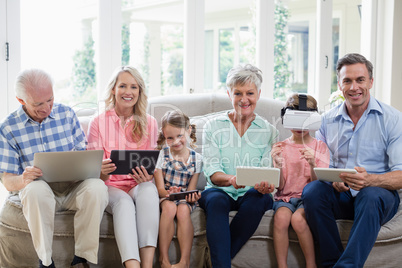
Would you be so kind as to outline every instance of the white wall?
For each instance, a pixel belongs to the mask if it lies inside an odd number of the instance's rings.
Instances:
[[[390,104],[397,109],[402,112],[402,58],[402,33],[401,29],[402,21],[402,1],[398,0],[394,0],[393,17],[393,29],[392,38],[393,36],[392,45],[393,54],[392,57],[392,64],[391,81]]]
[[[402,25],[402,1],[398,0],[382,0],[378,2],[377,14],[378,20],[376,25],[377,37],[375,41],[376,48],[375,53],[376,63],[374,67],[374,94],[376,98],[394,107],[400,111],[402,111],[402,102],[401,104],[402,94],[401,90],[402,82],[402,32],[400,29],[400,25]]]
[[[20,22],[19,9],[20,5],[18,0],[0,0],[0,97],[0,121],[12,111],[16,109],[19,105],[15,97],[14,87],[15,79],[20,69],[20,33],[19,28]],[[9,60],[6,62],[5,47],[5,43],[9,42]]]

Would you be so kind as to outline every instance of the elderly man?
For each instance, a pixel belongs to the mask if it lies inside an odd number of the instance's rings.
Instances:
[[[363,267],[366,260],[376,240],[381,226],[390,220],[397,211],[400,200],[397,190],[402,189],[402,155],[399,151],[402,147],[402,113],[370,96],[370,90],[373,84],[373,64],[360,54],[347,54],[338,61],[337,68],[338,86],[345,98],[345,102],[334,108],[324,115],[322,125],[316,136],[328,145],[331,155],[330,167],[339,168],[354,168],[358,174],[340,174],[342,181],[331,184],[320,181],[314,181],[306,186],[302,196],[305,207],[306,217],[314,237],[319,243],[322,267]],[[346,248],[343,248],[336,223],[336,219],[349,219],[354,221]]]
[[[103,212],[108,202],[107,188],[101,179],[90,179],[68,183],[47,183],[42,180],[35,180],[43,174],[40,169],[33,166],[33,157],[36,152],[43,152],[85,150],[86,144],[84,133],[74,112],[71,108],[60,104],[54,104],[53,84],[49,75],[41,70],[32,69],[21,72],[17,78],[16,87],[17,100],[21,103],[20,107],[6,118],[0,125],[0,172],[4,173],[2,181],[8,191],[18,191],[23,207],[23,213],[28,223],[35,249],[39,258],[39,267],[55,267],[52,258],[52,247],[55,212],[59,210],[75,210],[74,226],[75,234],[75,253],[71,267],[89,267],[87,261],[97,264],[97,256],[99,241],[99,227]]]

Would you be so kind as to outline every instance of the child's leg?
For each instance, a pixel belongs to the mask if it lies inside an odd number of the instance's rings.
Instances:
[[[180,262],[172,267],[182,268],[188,268],[190,264],[190,257],[194,233],[193,226],[190,215],[190,209],[187,204],[179,204],[177,210],[177,237],[179,242],[181,254]]]
[[[278,268],[287,267],[287,260],[289,243],[288,232],[290,223],[292,216],[292,212],[289,208],[285,207],[280,207],[275,211],[274,220],[274,229],[273,238],[276,257],[278,264]]]
[[[171,267],[171,266],[168,254],[169,247],[171,242],[174,235],[174,219],[176,215],[177,209],[177,205],[171,201],[166,200],[161,203],[161,209],[162,211],[160,219],[159,228],[159,247],[160,255],[159,260],[162,268]]]
[[[293,215],[291,221],[292,226],[296,233],[298,237],[300,245],[305,257],[306,261],[306,268],[315,268],[316,266],[315,258],[314,241],[309,227],[306,220],[304,208],[298,208]]]

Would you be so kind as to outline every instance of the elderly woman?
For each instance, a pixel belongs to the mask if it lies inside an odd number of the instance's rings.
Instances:
[[[213,267],[231,267],[231,260],[256,230],[265,211],[272,208],[273,202],[271,194],[274,189],[274,185],[270,185],[266,182],[262,182],[253,187],[236,185],[236,166],[271,166],[271,160],[270,153],[272,144],[277,141],[278,131],[264,119],[254,113],[257,102],[260,96],[262,79],[261,70],[249,64],[244,66],[239,66],[230,70],[227,77],[228,94],[234,109],[223,115],[215,118],[205,124],[203,139],[204,172],[207,179],[207,185],[198,204],[205,210],[206,218],[207,238],[210,250]],[[230,224],[229,223],[229,211],[238,211]]]

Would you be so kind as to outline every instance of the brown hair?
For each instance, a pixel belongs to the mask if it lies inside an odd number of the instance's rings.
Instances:
[[[186,131],[191,126],[190,140],[190,145],[194,150],[197,146],[195,144],[197,140],[196,135],[196,127],[194,124],[190,124],[190,122],[189,117],[180,111],[176,110],[172,110],[165,113],[161,120],[161,126],[157,142],[157,147],[159,150],[163,148],[163,146],[165,143],[165,138],[163,134],[163,129],[168,125],[179,128],[184,128]]]
[[[298,93],[294,93],[287,99],[286,103],[286,107],[290,107],[297,108],[299,107],[299,95]],[[305,94],[307,96],[306,106],[310,109],[318,109],[317,106],[317,102],[313,96]]]
[[[339,73],[343,66],[348,65],[356,64],[360,63],[365,64],[369,75],[369,78],[372,79],[373,75],[373,64],[362,55],[357,53],[351,53],[347,54],[338,60],[337,65],[337,77],[339,80]]]

